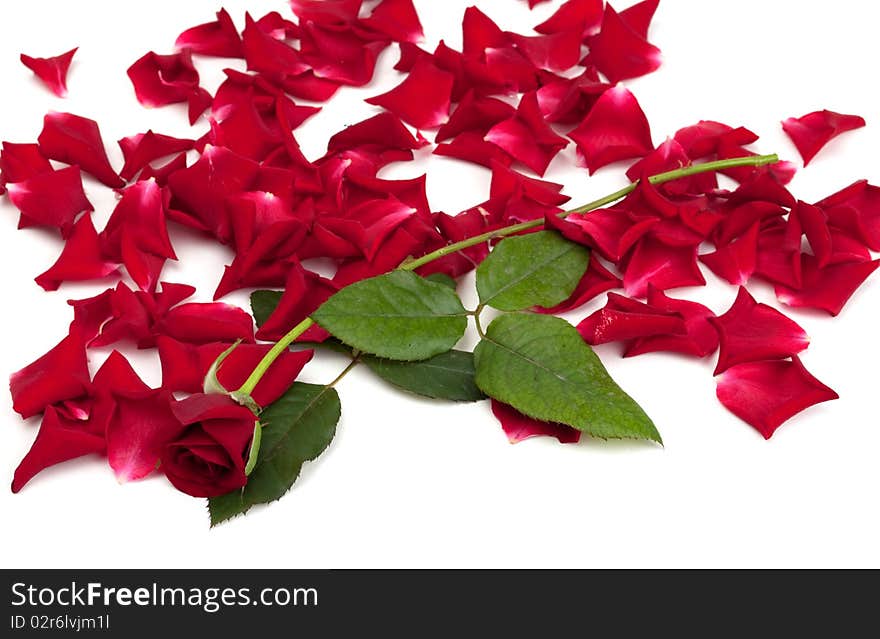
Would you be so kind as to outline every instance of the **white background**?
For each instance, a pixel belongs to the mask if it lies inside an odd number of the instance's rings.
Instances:
[[[712,364],[656,354],[623,361],[616,345],[599,349],[611,372],[654,418],[667,446],[586,441],[574,447],[533,440],[511,447],[485,405],[448,405],[413,399],[382,386],[358,369],[339,386],[344,411],[335,441],[282,501],[209,531],[204,502],[176,492],[161,476],[121,487],[101,459],[83,459],[43,472],[17,496],[0,490],[0,565],[7,567],[316,567],[880,566],[878,497],[880,483],[877,373],[880,284],[876,278],[861,290],[839,318],[794,312],[814,340],[803,359],[809,369],[839,392],[843,399],[811,409],[782,428],[770,443],[723,409],[715,400]],[[657,144],[679,128],[705,118],[748,127],[763,136],[755,149],[800,161],[779,127],[779,120],[824,108],[863,115],[870,126],[834,141],[791,185],[798,196],[811,202],[863,177],[880,183],[880,97],[874,76],[880,56],[873,3],[851,0],[798,2],[663,0],[650,36],[664,52],[664,67],[647,78],[628,82],[650,118]],[[136,102],[124,69],[146,51],[169,52],[181,29],[213,19],[214,3],[158,0],[145,4],[33,0],[7,7],[0,30],[0,140],[35,141],[46,109],[67,110],[99,120],[113,165],[122,166],[115,139],[149,129],[191,137],[181,107],[144,111]],[[107,284],[69,285],[47,295],[31,279],[55,261],[61,242],[45,232],[16,230],[17,212],[5,200],[0,205],[0,264],[3,292],[0,338],[0,375],[5,376],[41,355],[63,336],[72,314],[64,300],[96,294]],[[414,176],[426,171],[432,208],[453,213],[486,199],[489,174],[480,168],[422,154],[417,163],[390,167],[383,176]],[[397,84],[395,46],[382,55],[374,84],[362,90],[344,90],[297,133],[308,158],[320,157],[330,134],[377,111],[362,101]],[[198,285],[200,300],[208,300],[231,253],[175,228],[172,237],[182,261],[167,266],[163,278]],[[609,167],[592,178],[573,164],[573,145],[555,160],[547,177],[563,183],[578,204],[623,184],[621,167]],[[37,432],[38,420],[21,423],[6,393],[0,393],[0,477],[6,483]],[[80,45],[69,79],[70,99],[55,99],[18,61],[18,54],[54,55]],[[464,0],[416,0],[430,49],[442,37],[458,48]],[[560,3],[552,1],[530,13],[524,0],[477,1],[503,27],[526,33]],[[709,288],[679,292],[723,312],[733,300],[735,289],[708,275]],[[227,0],[225,5],[241,26],[243,12],[288,11],[281,0]],[[110,190],[90,181],[86,186],[99,230],[114,206]],[[304,371],[304,381],[325,382],[334,377],[342,362],[324,357]],[[148,383],[160,383],[155,354],[139,352],[133,359]],[[199,59],[205,86],[213,92],[221,78],[220,63]],[[752,286],[761,301],[773,302],[770,288]],[[92,365],[99,365],[107,352],[94,352]],[[227,299],[245,306],[244,293]],[[596,305],[571,315],[578,321]],[[459,288],[470,297],[470,280]]]

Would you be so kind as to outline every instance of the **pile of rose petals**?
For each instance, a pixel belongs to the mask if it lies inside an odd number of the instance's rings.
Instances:
[[[593,260],[571,299],[545,313],[572,311],[610,290],[606,306],[582,321],[578,328],[589,344],[623,341],[627,357],[662,350],[702,359],[718,351],[718,397],[727,408],[769,437],[783,421],[811,405],[837,396],[808,373],[797,357],[809,343],[802,329],[778,311],[754,301],[743,286],[754,279],[772,283],[782,304],[837,313],[878,264],[869,252],[880,250],[880,189],[861,181],[813,205],[797,200],[786,188],[796,169],[789,163],[727,171],[737,188],[721,188],[714,173],[654,186],[643,180],[633,194],[608,209],[558,218],[567,198],[559,185],[539,179],[571,140],[588,172],[625,160],[633,181],[695,162],[748,156],[758,136],[747,129],[705,120],[682,129],[656,148],[646,114],[631,91],[616,83],[655,71],[660,63],[659,51],[647,38],[659,0],[645,0],[621,12],[599,0],[569,0],[530,34],[511,33],[474,6],[464,13],[462,51],[441,42],[432,51],[421,48],[422,27],[411,0],[291,0],[292,15],[245,16],[241,31],[227,12],[179,34],[174,53],[147,52],[127,70],[136,98],[147,107],[184,104],[188,119],[205,131],[185,140],[148,130],[118,140],[125,162],[119,170],[109,162],[98,123],[80,115],[49,112],[35,143],[2,143],[0,189],[20,211],[19,226],[54,229],[64,242],[59,258],[35,281],[48,291],[70,282],[128,276],[92,299],[71,300],[74,318],[68,334],[53,350],[11,377],[14,407],[24,418],[44,414],[39,436],[14,476],[16,492],[42,468],[89,453],[106,454],[118,478],[135,479],[151,474],[160,459],[197,461],[222,480],[212,487],[168,476],[178,488],[202,497],[243,486],[248,437],[218,441],[207,428],[195,431],[191,407],[173,393],[199,393],[210,364],[236,340],[244,342],[225,363],[219,380],[227,389],[239,386],[270,346],[254,342],[277,340],[340,288],[456,241],[524,220],[545,219],[547,226],[592,249]],[[224,303],[186,303],[195,290],[183,284],[161,283],[164,263],[177,258],[171,241],[174,225],[185,226],[231,248],[236,255],[218,278],[215,300],[241,288],[285,288],[278,308],[255,335],[250,315]],[[433,211],[426,198],[426,177],[393,181],[377,176],[383,166],[411,160],[433,135],[434,153],[491,168],[490,199],[454,216]],[[378,54],[394,43],[399,50],[400,84],[368,99],[378,114],[330,136],[325,156],[310,161],[300,150],[294,132],[342,87],[370,84]],[[830,138],[864,124],[860,118],[824,111],[785,121],[785,129],[808,162]],[[118,350],[90,377],[86,350],[127,343],[158,350],[164,374],[160,389],[146,387]],[[667,295],[668,289],[704,285],[703,266],[740,289],[732,308],[720,317],[701,304]],[[538,434],[576,442],[580,434],[562,425],[537,423],[494,401],[493,410],[513,442]],[[259,404],[268,405],[288,388],[313,353],[287,352],[253,393]],[[118,192],[118,202],[105,228],[96,230],[82,182],[83,173]],[[63,96],[73,51],[56,58],[21,58],[53,92]],[[490,250],[483,244],[433,262],[419,271],[458,277],[474,269]],[[198,66],[204,57],[241,58],[248,71],[225,70],[226,79],[212,96],[200,83]],[[332,278],[323,277],[306,266],[312,258],[331,259],[338,266]],[[322,341],[328,334],[315,326],[302,340]]]

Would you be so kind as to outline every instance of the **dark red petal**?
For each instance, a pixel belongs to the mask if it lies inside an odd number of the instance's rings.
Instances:
[[[510,443],[514,444],[533,437],[542,436],[554,437],[561,443],[566,444],[580,442],[581,432],[567,425],[541,421],[527,417],[512,407],[497,401],[493,399],[491,403],[493,413],[500,423]]]
[[[557,33],[535,36],[525,36],[510,32],[507,33],[508,38],[523,55],[537,68],[557,72],[563,72],[569,70],[577,64],[581,56],[581,45],[582,35],[575,30],[570,30]]]
[[[153,180],[143,180],[135,183],[122,191],[122,195],[105,228],[100,235],[103,251],[107,257],[121,261],[125,241],[127,237],[137,249],[163,258],[177,259],[167,233],[166,216],[168,194]]]
[[[0,184],[22,182],[38,174],[52,172],[53,168],[48,159],[41,154],[38,144],[23,144],[7,142],[3,142],[0,154]]]
[[[581,122],[600,96],[612,86],[600,80],[597,70],[592,67],[587,67],[581,75],[571,79],[563,78],[555,79],[543,84],[537,91],[539,105],[548,122],[564,124],[576,124]]]
[[[799,216],[790,214],[788,220],[784,222],[772,219],[764,224],[758,238],[758,250],[756,274],[773,283],[797,288],[801,287],[802,279],[801,252],[802,238],[802,229]]]
[[[162,367],[163,387],[173,392],[180,391],[194,393],[202,392],[205,378],[211,366],[223,351],[229,348],[229,343],[214,343],[202,345],[187,344],[165,337],[159,337],[157,344]],[[302,369],[312,359],[313,351],[293,351],[287,350],[272,365],[252,393],[254,400],[261,406],[268,406],[284,394],[296,379]],[[223,362],[217,374],[217,379],[223,387],[230,391],[238,389],[245,381],[271,348],[272,344],[239,344]]]
[[[823,310],[834,316],[838,315],[852,296],[865,281],[880,265],[880,260],[832,264],[820,269],[817,258],[810,255],[802,255],[803,285],[797,289],[781,285],[776,286],[776,297],[786,305],[798,308],[805,307]]]
[[[67,113],[51,112],[45,116],[43,129],[38,139],[41,152],[47,157],[64,163],[76,165],[109,187],[118,188],[124,185],[123,181],[115,172],[109,162],[97,122],[93,120]]]
[[[179,49],[188,48],[194,53],[207,56],[238,58],[244,57],[240,36],[231,18],[225,9],[221,9],[217,14],[217,20],[213,22],[199,25],[190,28],[181,33],[174,44]]]
[[[173,174],[187,168],[187,155],[185,152],[178,155],[173,159],[167,163],[158,167],[154,168],[150,165],[147,166],[139,173],[138,180],[145,180],[154,179],[159,185],[163,187],[167,186],[169,177]]]
[[[652,286],[648,288],[648,304],[655,309],[678,314],[684,318],[686,334],[682,336],[674,335],[659,335],[637,339],[628,346],[624,356],[630,357],[650,352],[672,352],[700,358],[708,356],[718,350],[719,338],[716,329],[708,320],[716,316],[711,310],[700,304],[685,300],[671,298]]]
[[[816,205],[826,212],[830,225],[846,232],[852,236],[861,239],[870,248],[875,251],[880,251],[880,187],[869,184],[866,180],[861,180],[822,200]]]
[[[184,425],[191,425],[203,421],[218,419],[223,420],[241,420],[253,423],[256,418],[250,410],[238,404],[227,395],[219,394],[194,394],[185,399],[172,402],[172,410],[176,418]]]
[[[90,388],[90,379],[85,348],[82,336],[76,333],[72,333],[40,358],[10,376],[10,390],[12,397],[14,410],[24,418],[28,418],[41,412],[49,405],[86,394]]]
[[[720,352],[714,375],[718,375],[734,365],[762,360],[781,359],[796,355],[808,347],[809,339],[805,331],[795,322],[768,305],[757,303],[744,287],[740,287],[738,295],[733,305],[725,314],[709,320],[717,328],[720,339]]]
[[[21,213],[19,224],[19,229],[36,226],[53,227],[60,229],[62,236],[67,237],[73,230],[75,217],[85,211],[90,211],[94,208],[85,196],[79,167],[74,166],[55,171],[38,174],[24,181],[7,185],[9,198]]]
[[[181,341],[196,344],[204,344],[214,342],[233,342],[240,339],[245,342],[254,342],[253,321],[250,315],[239,307],[217,302],[212,303],[188,303],[177,306],[169,311],[157,326],[158,333]]]
[[[302,24],[300,43],[304,62],[310,66],[317,77],[352,86],[362,86],[370,82],[373,76],[378,53],[387,46],[387,41],[368,41],[363,39],[349,27],[322,26],[313,22]]]
[[[550,309],[536,308],[536,312],[551,314],[560,314],[574,310],[585,304],[604,292],[622,286],[622,281],[602,264],[597,257],[591,256],[588,268],[575,290],[569,299],[557,306]]]
[[[193,149],[196,141],[189,139],[182,139],[155,133],[150,130],[145,133],[123,138],[118,143],[122,151],[125,161],[123,168],[119,175],[124,179],[130,181],[139,171],[147,166],[152,162],[163,157]]]
[[[736,286],[745,285],[757,269],[757,255],[759,224],[755,223],[744,235],[729,244],[719,247],[715,252],[698,256],[700,260],[710,268],[715,274]]]
[[[800,201],[790,214],[797,216],[812,250],[817,259],[817,263],[820,268],[827,266],[831,259],[834,250],[831,230],[828,225],[828,219],[826,213],[820,208]]]
[[[839,398],[836,392],[823,384],[809,373],[798,358],[794,357],[791,361],[764,361],[741,364],[730,369],[718,379],[717,397],[726,408],[756,429],[767,439],[786,421],[810,406]]]
[[[789,118],[783,121],[782,126],[785,132],[793,142],[798,150],[806,166],[825,145],[834,138],[845,132],[863,127],[867,124],[861,116],[849,115],[824,110],[810,113],[799,118]]]
[[[478,57],[484,54],[486,49],[504,47],[509,45],[508,37],[495,23],[492,19],[475,6],[467,7],[464,14],[462,27],[463,33],[463,46],[462,51],[466,57]]]
[[[689,286],[702,286],[706,284],[697,263],[697,246],[671,247],[649,236],[640,240],[626,266],[624,273],[624,289],[631,297],[644,297],[650,284],[661,290]]]
[[[352,22],[357,19],[363,0],[290,0],[290,5],[294,14],[304,21],[312,21],[323,24],[344,24]]]
[[[618,86],[610,89],[603,93],[581,124],[568,136],[577,143],[579,152],[585,161],[591,174],[603,166],[620,160],[643,157],[653,150],[650,127],[646,117],[633,94],[623,87]]]
[[[330,281],[302,268],[297,262],[290,271],[283,295],[276,309],[258,331],[257,336],[260,340],[273,341],[279,339],[295,326],[306,318],[339,289]],[[319,342],[326,338],[327,334],[322,331],[313,331],[311,335],[321,338]]]
[[[74,309],[74,319],[71,323],[70,328],[71,333],[76,332],[82,336],[82,340],[88,345],[100,333],[103,326],[113,315],[112,298],[115,290],[111,288],[91,298],[76,300],[71,299],[66,302]]]
[[[797,202],[796,198],[790,192],[779,180],[777,176],[772,173],[757,173],[748,180],[744,182],[727,197],[728,204],[735,205],[756,202],[762,202],[773,203],[786,208],[793,208]]]
[[[543,175],[552,160],[568,143],[566,139],[555,134],[545,121],[539,108],[536,93],[532,92],[524,95],[514,116],[496,125],[486,134],[485,139],[493,143],[538,174]]]
[[[31,448],[16,469],[12,483],[12,492],[17,493],[37,474],[50,466],[90,454],[104,452],[105,448],[104,438],[91,433],[82,427],[81,422],[64,418],[54,406],[47,406],[39,432]]]
[[[635,223],[629,216],[627,211],[619,208],[609,208],[589,212],[584,214],[576,213],[568,215],[564,220],[555,215],[547,216],[547,225],[561,232],[566,238],[594,249],[611,262],[616,262],[657,223],[657,219],[648,219]]]
[[[620,12],[620,18],[632,29],[641,36],[647,39],[649,28],[659,4],[659,0],[643,0],[635,4]]]
[[[243,53],[246,60],[248,70],[271,74],[294,75],[307,72],[311,68],[303,59],[300,51],[269,35],[247,14],[245,28],[242,34]]]
[[[557,33],[567,31],[579,32],[580,36],[591,35],[597,32],[602,22],[603,16],[603,0],[569,0],[561,5],[551,17],[534,28],[536,32],[546,34]]]
[[[694,125],[683,128],[676,132],[674,139],[681,144],[690,158],[694,160],[717,154],[720,147],[724,145],[742,146],[750,144],[758,140],[758,136],[744,127],[734,128],[722,123],[711,121],[701,121]]]
[[[725,217],[714,231],[713,238],[717,245],[726,245],[747,232],[753,225],[758,224],[762,225],[766,228],[773,220],[782,220],[786,212],[784,208],[771,202],[753,201],[738,206],[727,211]],[[799,243],[793,242],[791,248],[799,248]],[[801,229],[798,225],[798,237]]]
[[[383,0],[375,6],[369,16],[360,21],[361,25],[365,26],[380,33],[397,42],[406,42],[413,43],[421,41],[424,37],[423,29],[412,0]]]
[[[106,260],[102,254],[98,235],[93,225],[90,214],[85,214],[77,222],[58,259],[48,270],[34,279],[46,291],[57,290],[64,281],[84,281],[105,278],[117,272],[118,264]]]
[[[516,109],[507,103],[494,98],[479,96],[470,90],[459,103],[446,124],[439,129],[435,137],[435,142],[441,142],[467,132],[477,132],[484,134],[495,125],[514,116]]]
[[[438,68],[429,61],[425,60],[417,63],[413,69],[400,85],[386,93],[366,100],[369,103],[385,108],[417,128],[433,128],[438,127],[447,121],[450,107],[450,99],[454,78],[451,74]]]
[[[426,145],[427,141],[414,137],[397,116],[391,113],[382,113],[348,127],[332,136],[328,143],[328,152],[337,153],[342,151],[363,148],[376,148],[409,151],[421,148]]]
[[[607,305],[586,318],[577,325],[577,330],[588,344],[595,345],[658,335],[684,335],[686,331],[684,319],[675,312],[666,312],[653,308],[646,304],[634,300],[630,300],[609,292]]]
[[[496,145],[485,140],[484,134],[473,131],[469,131],[459,134],[449,142],[437,145],[434,150],[434,154],[446,157],[450,157],[477,164],[490,168],[497,165],[509,166],[513,161],[511,157]]]
[[[54,57],[44,58],[35,58],[24,54],[20,55],[21,62],[28,68],[56,95],[63,98],[68,94],[66,82],[69,68],[77,48],[75,48],[67,52]]]
[[[586,42],[590,50],[588,60],[600,70],[612,83],[649,74],[661,65],[660,50],[648,42],[644,36],[631,28],[610,5],[606,5],[601,29],[597,35],[586,38]]]

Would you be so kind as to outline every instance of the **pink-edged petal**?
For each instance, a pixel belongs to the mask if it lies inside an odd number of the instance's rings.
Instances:
[[[421,41],[424,37],[423,29],[412,0],[382,0],[373,9],[369,16],[360,20],[360,24],[386,36],[396,42],[406,42],[413,43]]]
[[[581,432],[567,425],[536,420],[526,416],[510,406],[492,399],[491,405],[493,413],[500,423],[510,443],[514,444],[533,437],[545,436],[554,437],[561,443],[568,444],[580,442]]]
[[[587,165],[591,174],[603,166],[621,160],[643,157],[653,150],[650,127],[646,117],[633,94],[623,87],[614,87],[603,93],[586,117],[576,129],[568,136],[577,143],[579,152]]]
[[[50,112],[44,118],[44,125],[38,140],[41,152],[48,158],[69,164],[76,165],[109,187],[118,188],[125,184],[113,169],[109,162],[98,125],[94,120],[68,113]]]
[[[839,399],[838,394],[811,375],[795,356],[791,361],[766,361],[746,363],[733,367],[718,378],[717,395],[719,400],[727,409],[759,431],[765,439],[769,439],[782,424],[804,410],[819,403]]]
[[[240,58],[244,56],[240,36],[231,18],[225,9],[221,9],[217,14],[217,21],[191,27],[180,34],[174,45],[179,49],[187,48],[196,54],[219,57]]]
[[[744,287],[740,287],[738,295],[733,305],[725,314],[709,320],[717,328],[720,339],[720,349],[718,361],[714,374],[719,375],[734,365],[762,360],[781,359],[793,356],[805,350],[809,344],[809,338],[804,330],[796,323],[775,309],[765,304],[757,303]]]
[[[122,191],[122,196],[114,210],[105,228],[100,235],[105,256],[122,261],[123,246],[127,237],[139,251],[166,258],[177,259],[167,232],[166,220],[168,193],[153,180],[143,180],[135,183]]]
[[[499,147],[515,159],[521,162],[539,175],[543,175],[552,160],[568,143],[566,139],[555,134],[545,121],[538,105],[536,92],[524,94],[514,116],[496,125],[486,134],[485,139]]]
[[[37,474],[48,467],[86,455],[103,453],[106,448],[104,438],[94,434],[83,428],[81,422],[65,418],[54,406],[48,406],[45,413],[37,436],[29,451],[16,469],[12,483],[12,492],[17,493]]]
[[[9,385],[13,403],[13,409],[24,418],[29,418],[43,411],[47,406],[81,396],[90,390],[90,379],[85,348],[82,336],[73,331],[47,353],[29,365],[11,375]]]
[[[155,133],[150,130],[145,133],[123,138],[118,143],[122,151],[125,161],[123,168],[120,173],[121,178],[130,181],[141,170],[148,166],[151,162],[164,157],[193,149],[196,141],[189,139],[182,139]]]
[[[684,320],[678,313],[659,310],[640,302],[609,292],[607,305],[581,321],[577,326],[577,330],[588,344],[595,345],[660,335],[683,335],[687,332]]]
[[[652,286],[648,288],[648,303],[651,308],[680,315],[685,321],[685,335],[659,335],[640,338],[635,340],[628,345],[624,357],[630,357],[652,352],[671,352],[693,357],[702,358],[714,353],[720,344],[717,329],[708,320],[716,315],[708,308],[700,304],[686,300],[671,298]]]
[[[871,250],[880,251],[880,187],[869,184],[866,180],[860,180],[817,203],[827,214],[829,225],[846,232],[855,238],[860,238]]]
[[[449,73],[440,69],[428,60],[418,62],[400,85],[386,93],[366,100],[368,103],[383,107],[417,128],[432,128],[439,127],[447,121],[450,107],[450,101],[454,77]]]
[[[783,121],[782,128],[796,146],[806,166],[827,143],[840,134],[866,126],[865,120],[859,116],[842,114],[826,110],[809,113],[799,118],[789,118]]]
[[[672,247],[661,242],[648,235],[638,242],[624,270],[624,288],[627,294],[633,297],[644,297],[650,284],[660,290],[690,286],[704,286],[706,282],[697,264],[697,246],[688,246]]]
[[[541,308],[536,308],[536,312],[551,314],[561,314],[578,308],[605,292],[622,286],[622,281],[602,264],[597,257],[591,256],[588,268],[569,299],[555,307],[547,309]]]
[[[254,341],[253,322],[251,316],[239,307],[219,302],[211,303],[188,303],[177,306],[167,312],[157,326],[158,333],[187,343],[200,344],[215,342],[233,342],[239,339],[249,343]]]
[[[792,288],[781,285],[776,286],[776,297],[786,305],[797,308],[813,308],[825,311],[833,316],[838,315],[849,300],[867,279],[880,265],[880,260],[832,264],[821,268],[816,257],[809,255],[802,255],[802,263],[803,279],[800,288]]]
[[[661,63],[660,50],[648,42],[645,37],[630,26],[623,19],[609,4],[605,8],[605,12],[599,33],[586,39],[590,52],[588,58],[589,62],[596,66],[612,83],[649,74],[658,68]]]
[[[575,31],[581,36],[591,35],[597,32],[601,25],[603,17],[603,0],[566,0],[551,17],[538,25],[533,29],[539,33],[548,34],[569,31]]]
[[[72,166],[63,169],[38,174],[21,182],[7,184],[9,200],[20,210],[19,228],[36,227],[54,227],[60,230],[63,237],[67,237],[73,232],[75,219],[81,212],[94,210],[84,191],[79,167]]]
[[[720,247],[714,252],[698,256],[700,261],[710,268],[715,274],[736,286],[745,285],[757,269],[757,255],[759,224],[755,223],[744,235],[729,244]]]
[[[77,222],[58,259],[48,270],[35,278],[36,283],[47,291],[57,290],[64,281],[85,281],[105,278],[117,272],[119,264],[105,260],[101,251],[99,238],[92,222],[90,214],[85,214]]]
[[[44,58],[32,57],[22,53],[19,60],[28,68],[56,95],[63,98],[67,96],[67,74],[73,58],[78,49],[76,48],[54,57]]]

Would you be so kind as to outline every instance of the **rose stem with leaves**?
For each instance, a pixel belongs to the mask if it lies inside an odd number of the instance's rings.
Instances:
[[[409,259],[397,268],[407,271],[413,271],[440,258],[489,241],[513,235],[544,226],[544,220],[540,218],[533,220],[515,224],[490,231],[443,247],[416,259]],[[250,407],[254,406],[251,393],[277,358],[282,354],[307,330],[316,323],[310,318],[306,318],[290,330],[264,357],[240,388],[232,392],[231,396],[240,403]],[[778,163],[778,155],[772,154],[728,159],[688,166],[651,176],[647,179],[649,183],[656,185],[704,173],[740,167],[758,167]],[[580,207],[559,213],[558,217],[563,218],[576,213],[587,213],[611,204],[627,196],[637,188],[640,181],[636,181],[619,190]]]

